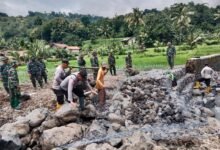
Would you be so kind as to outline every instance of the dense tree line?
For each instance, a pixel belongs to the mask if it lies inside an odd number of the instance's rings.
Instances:
[[[17,45],[21,45],[26,39],[30,41],[38,39],[42,39],[48,42],[59,42],[71,45],[82,45],[82,42],[86,40],[94,40],[100,38],[112,38],[135,36],[138,40],[139,45],[146,47],[152,47],[156,41],[163,42],[171,41],[180,44],[184,43],[191,44],[193,40],[199,36],[206,34],[207,35],[217,36],[218,39],[220,35],[220,6],[213,8],[208,7],[206,4],[195,4],[193,2],[186,4],[175,4],[161,11],[155,9],[142,11],[135,7],[132,12],[128,14],[116,16],[112,18],[108,18],[88,15],[57,13],[56,12],[46,13],[35,12],[29,11],[28,15],[24,17],[22,16],[12,17],[4,13],[0,13],[0,46],[10,46],[15,48]]]

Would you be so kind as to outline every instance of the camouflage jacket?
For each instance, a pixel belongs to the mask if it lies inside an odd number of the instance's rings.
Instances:
[[[10,69],[8,71],[8,87],[11,88],[17,88],[19,85],[19,81],[17,71],[14,67],[10,67]]]
[[[91,65],[93,67],[99,67],[98,57],[93,57],[90,59]]]
[[[8,82],[8,70],[10,69],[10,65],[8,64],[2,64],[4,65],[0,66],[0,77],[2,78],[3,82]]]
[[[108,60],[109,65],[115,65],[115,57],[114,56],[110,56],[109,55]]]
[[[78,59],[78,66],[83,67],[86,65],[86,61],[83,59]]]
[[[167,54],[166,52],[167,56],[173,57],[172,56],[176,55],[176,50],[174,46],[169,47],[167,49]]]
[[[126,67],[132,68],[132,58],[128,56],[125,58],[126,63]]]
[[[41,65],[39,61],[30,61],[27,66],[28,72],[30,74],[40,74],[42,72]]]
[[[43,61],[39,61],[39,66],[40,64],[41,71],[45,71],[46,69],[46,65]]]

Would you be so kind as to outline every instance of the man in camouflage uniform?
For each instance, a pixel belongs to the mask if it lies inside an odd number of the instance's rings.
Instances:
[[[167,47],[168,45],[167,50],[167,52],[166,52],[168,63],[170,67],[170,69],[173,69],[174,65],[174,58],[176,54],[176,50],[175,47],[170,43],[172,42],[168,42]]]
[[[81,68],[86,66],[86,61],[84,59],[83,55],[80,55],[78,61],[78,66]]]
[[[111,75],[114,75],[112,74],[116,75],[116,71],[115,62],[116,64],[115,58],[112,53],[112,51],[109,55],[108,60],[109,67]]]
[[[93,74],[94,80],[96,80],[99,68],[99,64],[97,54],[98,53],[94,52],[93,51],[92,56],[90,60],[92,68],[93,67],[97,67],[97,69],[93,69]]]
[[[8,62],[8,58],[4,56],[1,56],[1,60],[3,64],[0,66],[0,80],[2,80],[4,89],[5,89],[7,93],[9,93],[8,82],[8,71],[10,67],[10,64]]]
[[[43,58],[39,58],[38,60],[41,68],[41,79],[45,79],[44,80],[47,85],[47,74],[46,65],[42,59]]]
[[[126,67],[127,69],[132,68],[132,60],[131,53],[130,51],[125,59],[126,65]]]
[[[17,69],[17,64],[16,62],[12,62],[11,66],[8,71],[8,85],[10,97],[10,103],[12,108],[15,109],[19,109],[20,107],[20,92],[19,81],[17,72],[16,67]]]
[[[35,89],[37,88],[36,84],[36,80],[37,80],[41,88],[43,87],[43,85],[41,75],[41,71],[42,71],[40,66],[41,66],[39,62],[40,61],[38,61],[34,58],[32,58],[30,62],[29,62],[27,66],[28,70],[28,73],[30,77],[32,84]]]

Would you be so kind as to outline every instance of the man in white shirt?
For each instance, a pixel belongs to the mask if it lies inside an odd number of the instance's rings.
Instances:
[[[87,71],[85,69],[81,69],[80,71],[70,75],[63,80],[60,85],[61,89],[67,93],[68,97],[68,102],[69,100],[74,107],[76,104],[75,94],[78,98],[79,96],[80,110],[82,110],[84,109],[84,97],[85,99],[84,90],[84,85],[86,85],[86,86],[92,93],[97,94],[92,88],[88,82],[87,79]]]
[[[201,73],[201,77],[203,78],[201,78],[196,82],[196,86],[194,87],[198,87],[200,86],[200,82],[205,82],[206,86],[207,86],[206,89],[206,93],[212,92],[211,91],[210,83],[213,76],[215,72],[212,68],[210,68],[208,64],[205,64],[205,66],[202,70]]]
[[[53,80],[52,89],[56,96],[57,100],[57,107],[55,108],[59,109],[64,102],[64,94],[66,98],[67,98],[67,97],[66,93],[60,88],[61,81],[62,82],[69,74],[70,76],[71,70],[70,68],[68,72],[65,72],[65,68],[66,70],[69,66],[69,61],[67,60],[62,60],[62,64],[57,67],[55,73],[54,79]]]

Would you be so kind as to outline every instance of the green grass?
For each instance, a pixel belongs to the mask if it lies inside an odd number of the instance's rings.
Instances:
[[[167,66],[167,62],[165,54],[165,52],[156,53],[154,52],[154,48],[149,48],[146,52],[135,54],[134,52],[132,55],[134,68],[141,70],[148,70],[154,68],[166,68]],[[209,46],[205,45],[201,45],[194,49],[195,50],[178,51],[178,46],[177,49],[177,55],[175,61],[175,65],[184,65],[189,58],[194,57],[207,55],[214,54],[220,54],[220,45],[213,45]],[[26,66],[22,66],[18,68],[18,72],[20,80],[21,83],[25,83],[30,82],[30,80],[28,76]],[[52,79],[56,66],[61,62],[48,62],[46,63],[48,72],[49,79]],[[116,60],[117,65],[115,66],[119,69],[123,69],[125,66],[125,59],[126,55],[116,55],[117,59]],[[99,57],[100,64],[103,61],[107,62],[107,56],[103,57],[104,58]],[[89,56],[85,56],[87,66],[90,66]],[[71,66],[77,66],[76,60],[72,60],[74,61],[70,61]],[[162,48],[165,49],[165,47]]]

